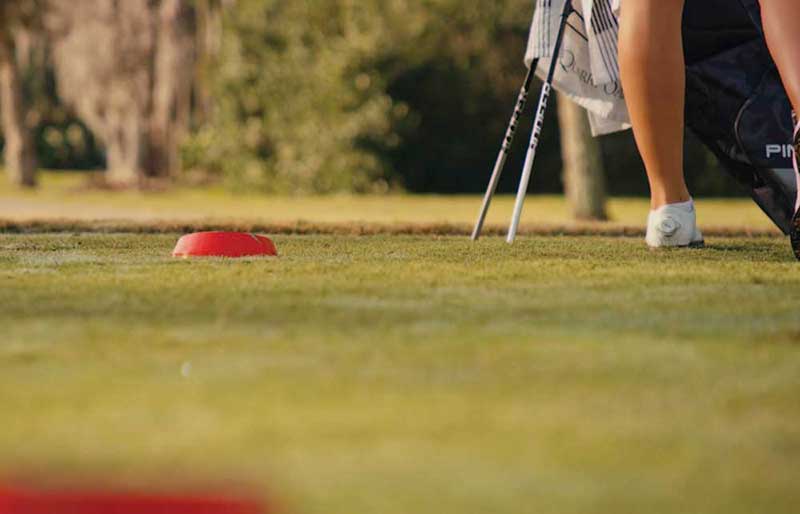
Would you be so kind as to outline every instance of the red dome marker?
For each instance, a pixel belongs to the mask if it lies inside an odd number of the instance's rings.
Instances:
[[[273,242],[268,237],[247,233],[223,232],[200,232],[181,237],[173,253],[173,257],[187,258],[192,257],[220,257],[235,258],[259,256],[278,256],[277,249]]]
[[[268,505],[252,500],[207,494],[195,495],[171,495],[163,496],[148,494],[126,493],[115,493],[103,491],[40,491],[25,489],[0,487],[0,514],[267,514],[274,511]]]

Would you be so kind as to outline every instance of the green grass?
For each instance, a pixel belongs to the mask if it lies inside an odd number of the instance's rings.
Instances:
[[[311,514],[602,513],[795,513],[800,501],[800,273],[782,238],[712,239],[708,250],[648,252],[639,239],[573,238],[525,238],[512,248],[495,238],[473,245],[460,238],[409,237],[278,237],[280,259],[176,261],[168,257],[176,235],[0,235],[0,469],[40,474],[52,469],[64,476],[94,476],[125,485],[207,479],[242,481],[276,493],[296,512]]]
[[[198,221],[268,223],[293,223],[300,220],[312,223],[444,224],[458,224],[469,228],[475,220],[482,200],[477,196],[449,196],[423,195],[292,197],[249,194],[232,194],[218,187],[193,189],[178,188],[162,193],[87,191],[84,187],[85,173],[43,173],[41,188],[33,192],[18,191],[0,179],[0,219],[13,220],[130,220],[145,223],[161,223],[165,221]],[[701,227],[712,232],[718,229],[751,232],[776,231],[771,223],[749,199],[702,199],[697,202]],[[532,195],[526,205],[523,218],[523,228],[532,226],[573,225],[569,211],[562,197]],[[625,226],[643,227],[650,207],[645,199],[615,198],[609,202],[610,223],[598,225],[602,228]],[[498,196],[486,222],[491,226],[507,228],[515,200],[509,196]]]

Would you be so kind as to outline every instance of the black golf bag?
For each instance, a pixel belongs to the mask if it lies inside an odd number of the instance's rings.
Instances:
[[[785,234],[790,231],[797,194],[797,186],[792,163],[792,128],[791,106],[763,36],[758,0],[688,0],[684,17],[684,39],[687,62],[687,125],[716,155],[731,174],[751,192],[754,200]]]

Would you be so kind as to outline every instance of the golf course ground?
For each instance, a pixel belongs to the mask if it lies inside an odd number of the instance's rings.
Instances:
[[[0,468],[11,471],[51,470],[63,475],[101,476],[118,483],[221,477],[273,491],[299,513],[604,512],[794,512],[800,498],[800,268],[788,258],[782,239],[723,239],[702,251],[647,252],[637,239],[548,237],[524,239],[511,249],[497,238],[474,245],[461,238],[294,236],[277,237],[280,259],[181,261],[168,257],[176,238],[169,235],[0,235],[0,320],[4,333],[0,347]]]
[[[556,229],[548,236],[531,229],[512,247],[495,235],[474,243],[462,236],[386,228],[426,223],[462,227],[480,204],[479,198],[386,198],[385,229],[358,235],[338,231],[273,234],[280,258],[179,260],[169,257],[180,233],[156,221],[181,210],[181,200],[123,193],[116,212],[113,194],[44,192],[0,192],[0,377],[0,476],[100,482],[116,487],[165,489],[198,481],[252,489],[298,514],[625,513],[794,514],[800,502],[800,270],[787,246],[744,200],[700,202],[700,210],[720,229],[703,250],[648,251],[639,237],[623,237],[647,205],[636,199],[612,202],[618,219],[589,236]],[[300,201],[320,206],[310,216],[291,210],[250,217],[233,198],[206,202],[216,219],[228,215],[255,225],[303,219],[309,224],[367,226],[368,216],[334,207],[337,198]],[[564,208],[557,200],[532,198],[528,216],[551,216],[557,226]],[[395,202],[418,205],[407,220]],[[53,204],[76,211],[51,213]]]

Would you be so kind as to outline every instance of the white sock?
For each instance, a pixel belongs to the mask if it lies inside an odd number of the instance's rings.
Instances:
[[[679,203],[670,204],[663,206],[656,211],[659,211],[668,208],[672,209],[673,208],[682,210],[688,213],[693,212],[695,208],[693,198],[688,201]]]

